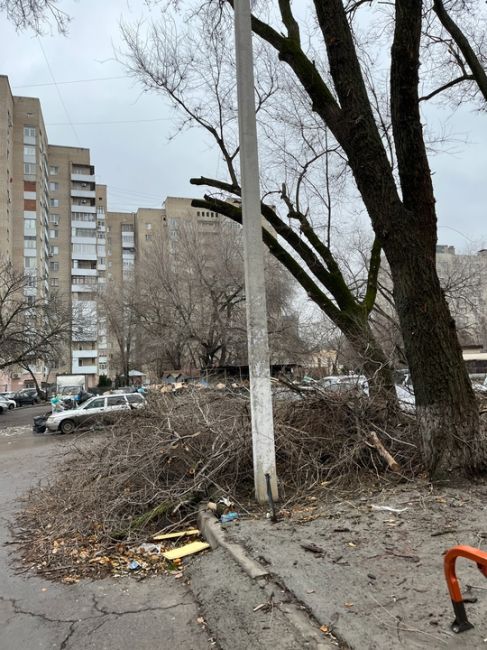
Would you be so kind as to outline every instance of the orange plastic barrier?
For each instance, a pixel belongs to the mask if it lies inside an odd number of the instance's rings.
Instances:
[[[468,620],[465,609],[465,602],[475,602],[476,599],[463,600],[458,580],[456,574],[455,566],[457,558],[461,557],[476,563],[479,571],[487,578],[487,552],[468,546],[456,546],[447,551],[444,560],[444,571],[455,615],[455,619],[451,627],[454,632],[459,633],[474,627]]]

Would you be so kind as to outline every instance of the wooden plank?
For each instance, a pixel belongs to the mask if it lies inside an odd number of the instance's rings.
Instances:
[[[162,553],[163,557],[169,560],[173,560],[202,551],[210,547],[209,543],[203,542],[193,542],[187,545]]]
[[[152,540],[156,541],[160,541],[170,539],[175,539],[186,536],[192,536],[199,535],[200,533],[199,529],[189,529],[189,530],[173,532],[174,533],[157,534],[152,537]]]

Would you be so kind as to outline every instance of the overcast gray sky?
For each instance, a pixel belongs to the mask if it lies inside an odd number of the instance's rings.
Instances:
[[[29,32],[17,33],[2,15],[0,22],[0,40],[4,54],[2,73],[8,75],[14,94],[40,97],[50,143],[62,145],[90,147],[98,181],[109,186],[109,209],[114,210],[134,210],[139,206],[158,207],[167,196],[195,196],[200,192],[189,184],[189,177],[203,175],[215,176],[218,169],[218,158],[209,141],[197,130],[169,139],[174,132],[171,111],[160,96],[143,93],[135,81],[127,77],[123,68],[114,58],[114,48],[121,45],[119,23],[122,12],[125,20],[135,19],[148,9],[142,0],[123,2],[116,0],[65,0],[60,4],[72,18],[67,38],[55,33],[43,35],[41,42]],[[441,122],[459,141],[449,147],[453,153],[435,155],[430,161],[434,176],[439,222],[439,241],[463,248],[487,245],[487,115],[466,107],[455,113],[434,108],[427,111],[428,120],[437,128]],[[80,81],[101,78],[105,81]]]

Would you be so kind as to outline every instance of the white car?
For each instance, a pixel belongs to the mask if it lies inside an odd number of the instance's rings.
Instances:
[[[77,428],[89,426],[98,423],[109,422],[117,412],[126,411],[144,406],[145,402],[143,395],[136,393],[130,393],[126,394],[122,394],[92,397],[75,409],[69,409],[59,412],[50,414],[46,422],[46,426],[49,431],[54,432],[58,431],[64,434],[71,433]]]
[[[1,396],[0,397],[0,413],[2,413],[5,411],[14,409],[16,407],[16,403],[15,400]]]
[[[355,392],[359,394],[363,394],[369,397],[369,386],[367,378],[363,375],[338,375],[334,376],[329,376],[325,377],[317,382],[326,390],[342,393],[347,392]]]

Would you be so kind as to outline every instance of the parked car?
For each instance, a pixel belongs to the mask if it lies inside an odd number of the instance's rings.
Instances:
[[[2,396],[0,396],[0,413],[2,413],[6,411],[14,409],[16,407],[16,403],[14,400],[6,398]]]
[[[0,397],[3,397],[9,399],[15,399],[15,391],[9,391],[7,392],[0,392]]]
[[[23,389],[15,393],[14,399],[18,406],[22,406],[28,404],[32,404],[30,405],[36,404],[40,402],[39,396],[36,389],[34,388],[32,389]]]
[[[64,434],[71,433],[78,428],[85,427],[98,423],[105,423],[110,422],[117,413],[125,410],[129,410],[142,407],[145,403],[144,397],[137,393],[131,393],[129,394],[122,394],[93,397],[82,404],[77,408],[51,414],[47,419],[46,424],[47,429],[52,432],[58,431]]]
[[[329,376],[324,378],[318,382],[322,388],[329,391],[342,393],[347,392],[355,392],[359,394],[369,395],[369,387],[367,379],[364,375],[339,375],[335,376]]]

